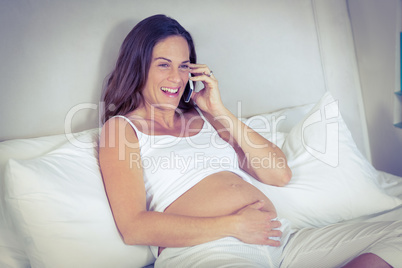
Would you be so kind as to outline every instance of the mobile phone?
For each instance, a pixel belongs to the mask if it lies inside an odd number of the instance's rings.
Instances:
[[[185,98],[184,100],[187,104],[190,101],[192,93],[194,90],[194,86],[193,81],[189,79],[188,81],[190,89],[189,88],[188,94]],[[191,77],[191,73],[189,73],[189,78]]]

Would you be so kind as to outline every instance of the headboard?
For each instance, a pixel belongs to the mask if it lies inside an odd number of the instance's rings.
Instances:
[[[328,90],[339,100],[340,110],[360,150],[370,159],[367,131],[350,23],[347,9],[346,0],[255,0],[187,1],[183,0],[163,1],[49,1],[41,0],[35,1],[21,0],[17,1],[1,1],[0,6],[0,27],[2,35],[0,54],[3,63],[0,67],[0,94],[0,140],[41,136],[88,129],[99,125],[100,98],[104,79],[112,69],[122,40],[135,24],[147,16],[162,13],[177,19],[194,37],[199,62],[208,64],[219,81],[223,100],[229,109],[237,115],[242,117],[315,102]]]

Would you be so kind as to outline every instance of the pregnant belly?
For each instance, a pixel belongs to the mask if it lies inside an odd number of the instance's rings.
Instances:
[[[227,215],[235,213],[242,208],[250,204],[259,200],[264,200],[265,204],[262,210],[276,212],[276,211],[271,201],[261,191],[251,184],[245,181],[237,175],[231,172],[220,172],[208,176],[201,181],[173,202],[170,206],[165,209],[165,213],[201,217],[210,217]]]

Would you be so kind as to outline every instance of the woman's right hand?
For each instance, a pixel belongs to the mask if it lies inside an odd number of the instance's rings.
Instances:
[[[221,115],[219,111],[225,108],[223,104],[221,99],[219,90],[218,81],[211,71],[207,65],[203,64],[190,64],[191,73],[195,75],[190,78],[193,81],[203,82],[204,88],[197,92],[193,93],[191,98],[197,105],[202,111],[213,114],[218,111],[218,115]]]
[[[236,227],[237,229],[235,237],[244,242],[244,243],[265,245],[274,246],[280,246],[280,241],[278,241],[282,234],[282,232],[274,229],[281,227],[280,221],[274,220],[276,217],[276,212],[271,212],[262,210],[265,202],[261,200],[251,204],[243,208],[234,215],[237,216],[238,221]]]

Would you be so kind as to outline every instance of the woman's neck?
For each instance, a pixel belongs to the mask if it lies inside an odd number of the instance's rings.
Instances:
[[[145,103],[145,104],[138,108],[137,109],[137,114],[144,118],[144,119],[152,121],[167,129],[172,129],[176,126],[177,119],[180,119],[180,113],[178,113],[175,107],[165,106],[165,107],[161,105],[154,105]]]

